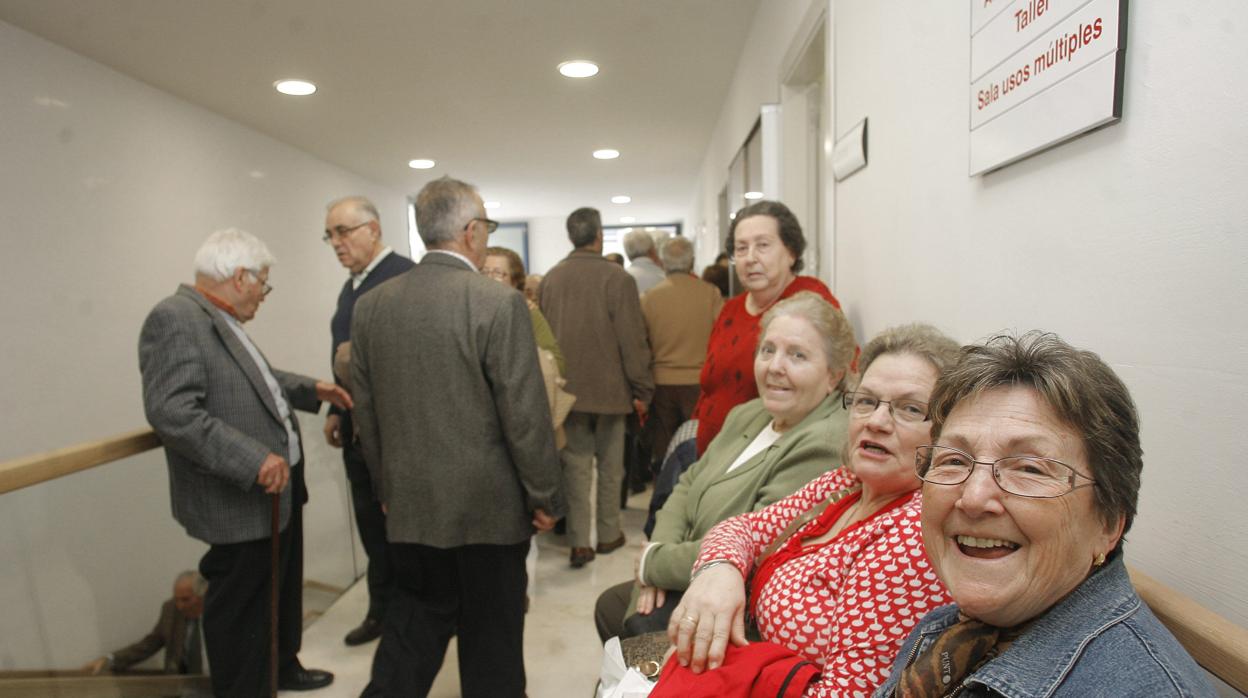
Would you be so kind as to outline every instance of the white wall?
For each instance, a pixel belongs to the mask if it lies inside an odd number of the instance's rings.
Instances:
[[[528,220],[530,268],[529,273],[545,274],[556,264],[573,250],[567,235],[566,216],[556,217],[539,217]]]
[[[1240,494],[1242,453],[1248,452],[1248,243],[1243,230],[1248,219],[1247,92],[1232,78],[1248,70],[1240,2],[1131,3],[1123,121],[985,177],[967,177],[968,2],[882,3],[875,0],[829,0],[834,134],[869,116],[870,164],[834,188],[835,256],[835,292],[864,338],[898,322],[931,321],[965,342],[1005,329],[1047,329],[1102,355],[1126,381],[1141,411],[1146,464],[1138,518],[1127,547],[1128,561],[1242,626],[1248,626],[1248,598],[1241,592],[1248,573],[1248,518]],[[701,239],[714,239],[714,198],[758,108],[779,92],[777,63],[792,41],[806,3],[766,2],[760,9],[701,172],[690,221],[707,225]],[[700,261],[714,256],[713,245],[699,248]]]
[[[4,246],[0,269],[7,291],[0,300],[0,320],[5,328],[0,373],[5,418],[0,424],[0,461],[143,427],[136,347],[140,325],[150,307],[191,277],[192,254],[211,230],[227,226],[243,227],[265,239],[278,259],[270,278],[276,289],[248,330],[277,367],[318,376],[329,376],[329,319],[345,274],[321,239],[326,201],[359,192],[377,200],[389,242],[406,255],[404,197],[0,22],[0,216]],[[0,668],[71,667],[149,631],[178,571],[195,565],[205,546],[188,538],[170,516],[163,455],[151,453],[3,496],[0,521]],[[307,578],[345,586],[355,576],[341,460],[320,438],[321,416],[302,415],[312,502],[307,510]]]
[[[737,65],[729,92],[713,130],[709,146],[698,175],[697,186],[686,220],[685,234],[695,241],[697,255],[696,270],[712,263],[720,251],[718,236],[718,196],[726,180],[729,164],[743,145],[760,113],[761,105],[780,102],[780,77],[781,65],[810,9],[818,0],[767,0],[760,3]],[[729,204],[730,212],[740,208],[743,202]]]
[[[1131,3],[1123,121],[985,177],[967,178],[968,3],[912,4],[835,0],[835,111],[838,125],[870,117],[870,164],[836,188],[837,294],[852,307],[857,324],[868,335],[896,322],[932,320],[962,340],[974,340],[1004,328],[1044,328],[1101,354],[1127,382],[1141,411],[1146,464],[1138,521],[1128,538],[1129,561],[1236,622],[1248,627],[1248,598],[1241,592],[1248,573],[1248,513],[1235,486],[1244,481],[1240,461],[1248,446],[1248,312],[1248,243],[1243,234],[1248,214],[1248,169],[1243,156],[1248,140],[1248,91],[1231,89],[1222,78],[1248,70],[1243,44],[1241,3],[1225,0],[1199,4]]]

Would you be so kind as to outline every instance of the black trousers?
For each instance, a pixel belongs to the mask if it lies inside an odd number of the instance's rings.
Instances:
[[[203,633],[211,674],[214,695],[220,697],[254,698],[269,694],[270,542],[268,538],[240,543],[212,545],[199,563],[199,572],[209,582],[204,601]],[[291,479],[293,502],[289,525],[280,533],[278,633],[278,668],[283,673],[298,669],[297,653],[301,647],[303,559],[302,504],[307,499],[302,466],[293,467]]]
[[[355,443],[348,441],[343,445],[343,457],[347,478],[350,485],[354,516],[361,541],[368,557],[367,578],[369,593],[369,608],[366,616],[379,621],[384,618],[388,601],[393,592],[394,581],[388,556],[385,515],[375,497],[370,474],[362,454]]]
[[[625,617],[631,597],[634,582],[630,580],[610,587],[600,594],[596,602],[594,615],[596,627],[601,641],[605,643],[611,637],[618,636],[623,639],[653,632],[666,630],[674,608],[678,605],[683,595],[683,591],[667,590],[664,605],[647,615],[635,614]]]
[[[492,698],[523,697],[526,683],[523,659],[524,602],[527,580],[525,561],[530,542],[508,545],[473,545],[444,549],[416,544],[390,543],[390,558],[396,578],[396,587],[383,622],[383,634],[373,661],[371,680],[362,697],[425,697],[439,671],[451,636],[456,634],[462,698]]]

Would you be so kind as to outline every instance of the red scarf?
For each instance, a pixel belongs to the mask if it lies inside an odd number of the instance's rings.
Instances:
[[[216,307],[224,311],[237,320],[239,320],[238,314],[232,305],[228,302],[213,294],[200,286],[196,285],[195,290],[212,303]]]

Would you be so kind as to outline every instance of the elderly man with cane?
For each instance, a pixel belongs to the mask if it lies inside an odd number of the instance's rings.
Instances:
[[[281,690],[309,690],[331,684],[332,673],[304,668],[298,660],[302,628],[302,506],[307,500],[299,426],[292,407],[316,413],[322,400],[349,409],[352,398],[338,385],[274,369],[241,326],[252,319],[272,287],[267,283],[274,258],[262,241],[246,232],[230,229],[211,234],[195,255],[195,285],[183,285],[153,308],[143,324],[139,344],[145,413],[165,447],[174,517],[193,537],[211,545],[198,568],[208,583],[202,628],[216,696],[261,696]]]

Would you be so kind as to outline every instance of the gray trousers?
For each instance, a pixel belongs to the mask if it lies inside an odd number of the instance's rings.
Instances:
[[[626,415],[606,415],[574,411],[568,415],[564,425],[567,443],[561,454],[564,492],[568,503],[567,536],[571,547],[590,547],[591,515],[591,489],[596,458],[597,471],[596,504],[597,537],[600,543],[614,542],[621,536],[619,496],[623,475],[624,436]]]

